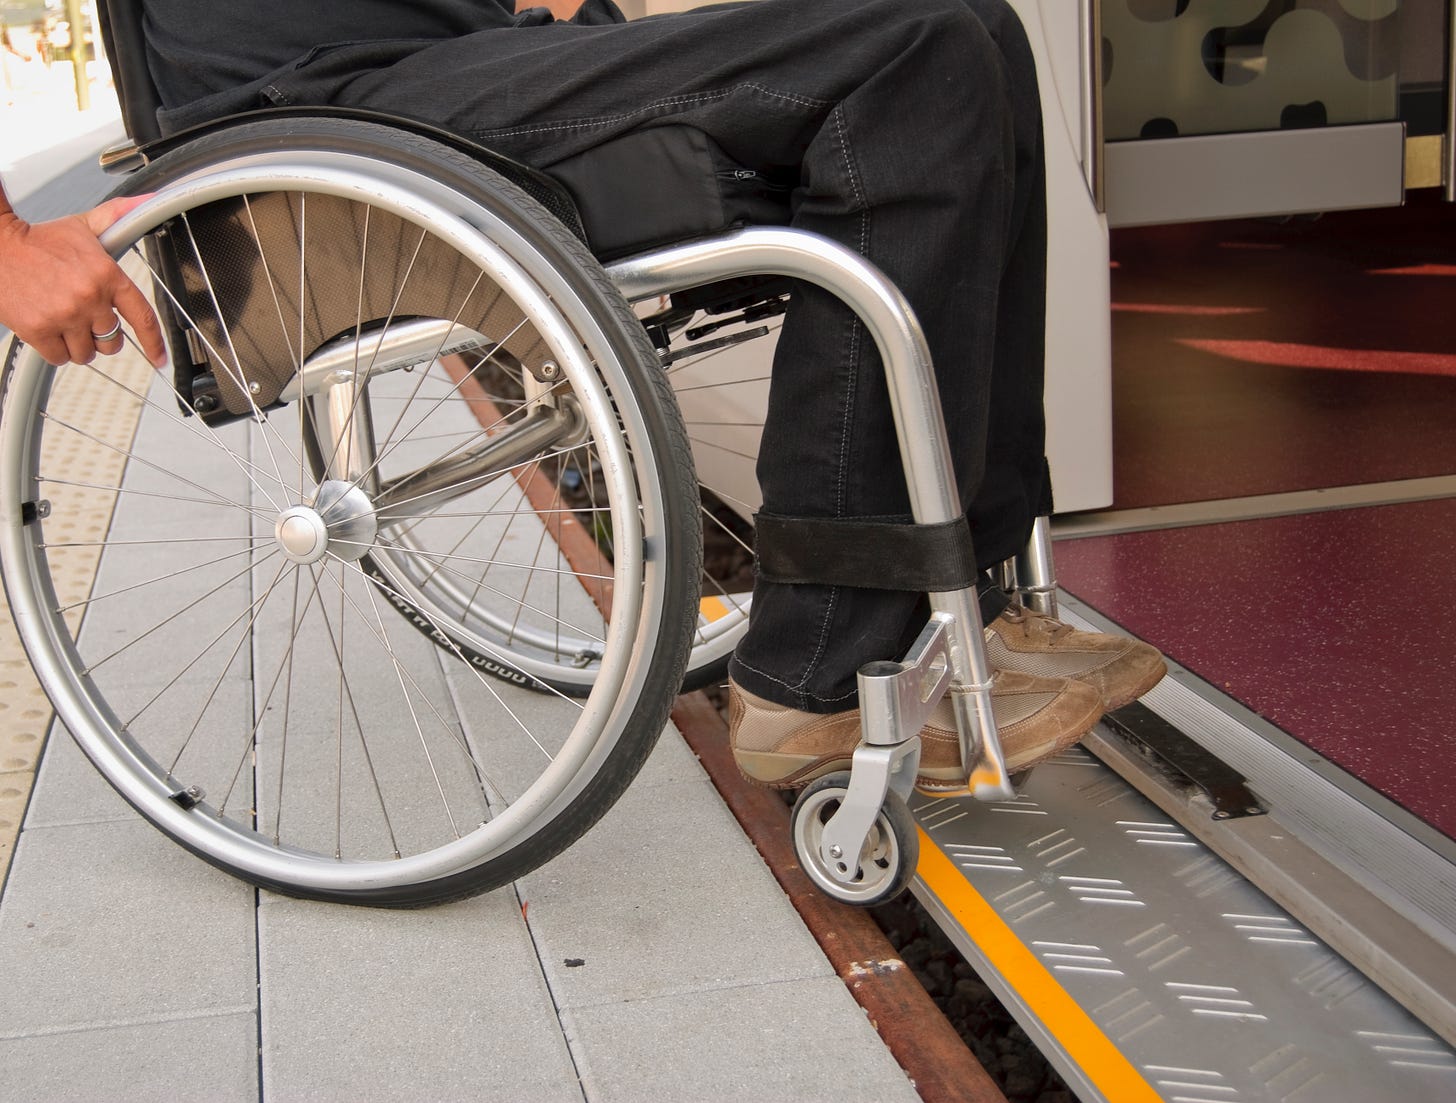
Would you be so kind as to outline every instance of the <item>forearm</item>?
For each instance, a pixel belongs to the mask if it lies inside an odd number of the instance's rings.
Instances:
[[[0,274],[7,283],[18,282],[11,269],[15,267],[9,260],[10,252],[7,248],[12,235],[22,234],[27,226],[15,212],[12,204],[4,188],[3,180],[0,180]],[[0,320],[0,325],[6,324],[4,320]]]
[[[544,7],[551,11],[554,17],[559,20],[567,20],[571,18],[582,4],[583,0],[517,0],[517,10],[533,7]]]

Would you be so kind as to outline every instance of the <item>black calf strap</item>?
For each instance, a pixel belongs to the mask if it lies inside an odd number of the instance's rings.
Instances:
[[[755,547],[758,575],[768,582],[831,585],[916,592],[944,592],[975,585],[978,579],[968,521],[963,517],[947,523],[921,525],[894,519],[844,519],[789,517],[760,513],[755,516]]]

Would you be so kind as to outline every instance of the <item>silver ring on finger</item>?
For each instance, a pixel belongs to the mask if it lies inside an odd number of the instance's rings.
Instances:
[[[120,334],[122,327],[122,323],[120,319],[115,317],[115,323],[112,328],[105,333],[99,334],[93,331],[91,335],[94,341],[99,343],[109,341],[115,338]]]

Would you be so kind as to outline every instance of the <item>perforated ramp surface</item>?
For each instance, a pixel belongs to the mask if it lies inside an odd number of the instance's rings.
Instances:
[[[1456,1053],[1287,913],[1084,749],[1075,749],[1034,770],[1016,801],[984,804],[967,799],[915,800],[924,849],[915,891],[969,958],[1001,993],[1082,1099],[1118,1102],[1159,1099],[1187,1103],[1438,1101],[1456,1097]]]

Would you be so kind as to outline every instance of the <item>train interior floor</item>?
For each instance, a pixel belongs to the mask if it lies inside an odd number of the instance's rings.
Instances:
[[[1115,500],[1111,511],[1062,523],[1056,564],[1062,587],[1446,836],[1456,838],[1456,799],[1447,780],[1456,770],[1456,579],[1449,550],[1456,537],[1456,332],[1448,314],[1456,283],[1456,208],[1427,193],[1413,193],[1405,208],[1286,220],[1244,221],[1114,231],[1112,239]]]

